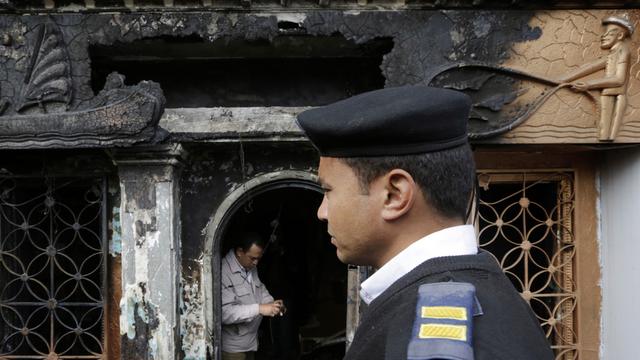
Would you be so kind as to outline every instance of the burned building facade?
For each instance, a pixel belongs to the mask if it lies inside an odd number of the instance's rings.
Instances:
[[[0,0],[0,359],[218,359],[220,354],[220,262],[236,233],[250,228],[270,241],[259,269],[262,281],[291,309],[286,317],[263,322],[260,359],[340,359],[357,326],[360,308],[358,286],[371,270],[339,264],[322,224],[314,216],[323,195],[316,181],[318,155],[293,122],[298,112],[371,90],[408,84],[423,84],[465,91],[474,101],[469,130],[478,165],[478,226],[480,247],[492,253],[538,317],[558,359],[632,358],[633,324],[640,316],[632,301],[639,295],[634,255],[640,246],[634,227],[640,207],[640,150],[640,38],[634,31],[640,19],[640,6],[622,1],[383,1],[51,0]]]

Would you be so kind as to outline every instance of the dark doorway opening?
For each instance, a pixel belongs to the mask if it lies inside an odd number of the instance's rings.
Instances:
[[[340,359],[344,356],[345,346],[346,303],[347,291],[347,266],[339,262],[326,230],[326,224],[316,220],[316,210],[322,199],[322,194],[309,186],[280,186],[253,195],[237,206],[230,217],[224,230],[221,248],[221,258],[232,248],[234,238],[240,231],[257,231],[267,243],[263,257],[258,266],[259,277],[274,298],[283,300],[288,310],[283,317],[263,318],[259,333],[259,346],[257,360]]]

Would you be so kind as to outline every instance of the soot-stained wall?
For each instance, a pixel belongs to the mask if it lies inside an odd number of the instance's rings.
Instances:
[[[318,156],[315,150],[306,144],[284,144],[275,146],[271,144],[249,143],[235,143],[226,145],[208,146],[199,145],[187,147],[190,155],[188,163],[184,168],[181,181],[182,193],[182,213],[183,243],[182,250],[183,262],[185,266],[202,255],[204,243],[204,230],[221,203],[231,192],[257,176],[267,173],[289,170],[307,171],[314,173],[317,166]]]
[[[21,100],[21,92],[30,69],[32,55],[38,43],[38,26],[48,22],[59,28],[70,62],[73,91],[69,109],[88,107],[93,96],[89,48],[93,45],[109,46],[144,39],[171,37],[177,42],[182,37],[198,37],[211,42],[222,39],[271,40],[280,35],[296,33],[317,36],[341,35],[348,40],[361,44],[376,38],[390,38],[394,46],[379,66],[388,86],[420,83],[432,78],[443,66],[464,60],[496,64],[506,57],[511,44],[534,39],[540,35],[539,30],[526,25],[535,12],[523,11],[364,11],[358,12],[320,11],[305,13],[264,14],[254,13],[158,13],[104,14],[56,14],[37,16],[0,15],[0,32],[4,36],[0,48],[0,99],[6,102],[5,114],[15,113]]]

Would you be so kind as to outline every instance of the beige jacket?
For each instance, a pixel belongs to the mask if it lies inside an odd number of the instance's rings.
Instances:
[[[259,313],[259,305],[275,301],[261,282],[256,268],[249,271],[250,277],[238,262],[232,249],[221,261],[222,323],[222,350],[226,352],[235,352],[256,351],[258,346],[257,333],[262,317]]]

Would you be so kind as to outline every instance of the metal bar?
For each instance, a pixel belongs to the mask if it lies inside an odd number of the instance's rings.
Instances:
[[[101,233],[102,247],[102,296],[103,311],[102,318],[102,333],[103,337],[102,350],[102,358],[107,360],[109,346],[108,348],[109,341],[107,327],[107,322],[109,318],[109,308],[106,304],[108,297],[108,263],[107,259],[108,249],[108,232],[107,228],[108,220],[107,216],[108,210],[107,201],[108,181],[106,176],[103,176],[101,183],[102,187],[101,196],[101,225],[102,235]]]
[[[54,352],[55,344],[55,317],[52,311],[50,311],[49,314],[50,331],[49,338],[50,338],[49,349],[50,352]],[[49,291],[49,299],[53,299],[54,297],[53,291],[55,284],[54,274],[55,270],[55,262],[53,261],[53,257],[49,258],[50,275],[50,283],[48,291]],[[54,230],[54,212],[52,207],[47,215],[49,219],[49,246],[53,248]],[[51,185],[45,177],[45,181],[47,188],[46,196],[48,195],[53,197]]]

